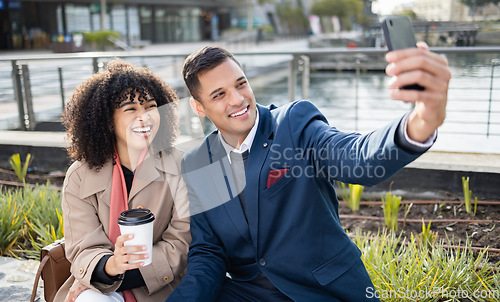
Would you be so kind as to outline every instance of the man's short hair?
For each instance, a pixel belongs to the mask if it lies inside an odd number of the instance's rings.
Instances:
[[[209,71],[223,63],[226,59],[230,58],[241,67],[240,63],[235,59],[234,55],[224,48],[220,47],[207,46],[195,52],[188,56],[184,63],[182,72],[184,81],[191,95],[200,102],[198,92],[200,88],[199,76],[203,73]]]

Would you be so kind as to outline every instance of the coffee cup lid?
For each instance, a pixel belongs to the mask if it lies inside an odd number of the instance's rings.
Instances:
[[[129,226],[134,225],[138,225],[145,224],[151,222],[155,220],[155,216],[154,215],[150,210],[146,209],[130,209],[132,210],[128,210],[121,213],[118,219],[118,224],[121,225],[125,225]]]

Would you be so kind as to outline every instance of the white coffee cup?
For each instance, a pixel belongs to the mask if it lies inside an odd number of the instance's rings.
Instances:
[[[134,254],[142,254],[147,253],[150,258],[129,262],[132,263],[144,262],[145,265],[151,264],[152,258],[152,250],[153,228],[155,217],[151,211],[147,209],[131,209],[121,213],[118,219],[118,225],[119,225],[121,234],[132,234],[134,238],[124,242],[124,246],[139,245],[143,245],[147,247],[146,252],[139,252]]]

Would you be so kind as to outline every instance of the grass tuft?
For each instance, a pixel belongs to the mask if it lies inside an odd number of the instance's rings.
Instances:
[[[500,264],[493,265],[487,261],[488,256],[485,250],[475,255],[471,249],[447,249],[442,247],[443,241],[437,242],[426,241],[429,244],[420,244],[413,236],[409,240],[397,235],[393,232],[384,231],[371,238],[369,233],[364,235],[358,232],[353,240],[363,253],[362,259],[373,282],[374,289],[367,289],[367,295],[377,296],[383,301],[499,301],[500,297],[499,285],[500,276],[497,272]],[[464,247],[469,247],[471,243],[467,242]]]
[[[398,214],[399,208],[402,198],[401,196],[392,195],[392,192],[387,192],[385,197],[385,199],[383,195],[381,196],[383,207],[383,211],[386,225],[389,230],[397,231],[398,227]]]
[[[342,199],[346,204],[353,212],[357,212],[358,211],[360,207],[360,203],[362,195],[364,188],[362,185],[354,184],[348,184],[348,186],[349,190],[347,190],[346,184],[342,182],[339,181],[338,184],[340,186],[342,194]]]
[[[23,183],[25,183],[25,181],[27,173],[28,168],[32,158],[30,153],[28,153],[25,160],[24,164],[23,166],[21,160],[19,152],[17,153],[12,155],[9,159],[9,163],[13,169],[17,176],[19,180]]]

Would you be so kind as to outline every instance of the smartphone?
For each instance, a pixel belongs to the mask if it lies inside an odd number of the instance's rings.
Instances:
[[[382,22],[382,27],[386,43],[389,51],[409,48],[416,47],[416,41],[415,36],[412,25],[410,19],[406,16],[387,16]],[[417,84],[413,84],[411,85],[404,86],[400,89],[419,90],[424,90],[425,88]]]

